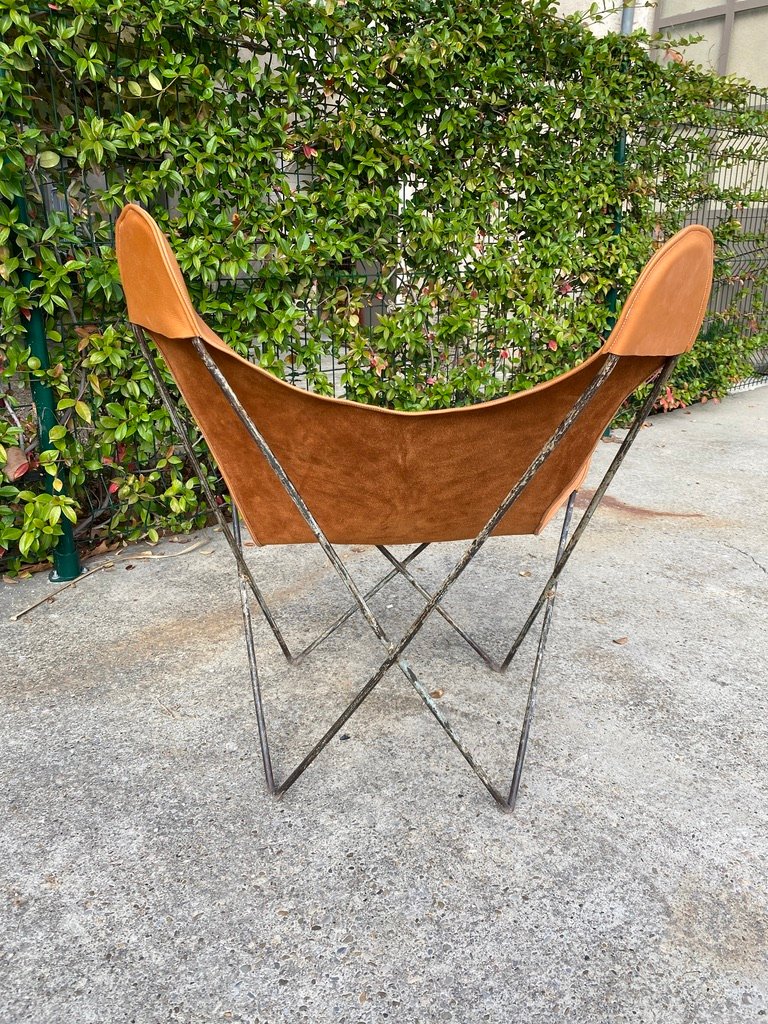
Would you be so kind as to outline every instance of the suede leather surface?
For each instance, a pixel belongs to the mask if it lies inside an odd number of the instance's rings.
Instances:
[[[476,406],[423,412],[398,412],[315,395],[281,381],[236,354],[196,315],[168,242],[149,215],[135,205],[126,206],[117,222],[117,257],[131,321],[145,328],[155,341],[204,436],[254,539],[261,544],[313,542],[315,538],[189,342],[190,337],[201,337],[247,411],[332,543],[393,545],[475,537],[612,353],[621,357],[617,367],[497,528],[496,534],[537,534],[585,477],[593,449],[625,398],[662,367],[666,357],[689,350],[701,325],[712,281],[713,247],[711,232],[700,226],[685,228],[654,254],[631,293],[607,344],[577,368],[530,390]]]

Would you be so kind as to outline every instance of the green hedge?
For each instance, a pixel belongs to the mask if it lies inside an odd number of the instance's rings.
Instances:
[[[168,231],[202,314],[230,343],[274,372],[323,392],[343,391],[350,399],[412,409],[473,402],[530,386],[575,364],[596,348],[656,238],[678,227],[690,206],[723,190],[712,164],[750,158],[745,148],[712,155],[712,126],[765,130],[766,115],[744,107],[745,88],[648,55],[645,37],[595,36],[577,16],[560,21],[550,3],[429,0],[292,0],[249,7],[226,0],[79,0],[49,4],[0,0],[0,146],[6,155],[0,174],[2,377],[7,415],[0,424],[0,463],[7,446],[34,443],[36,429],[24,385],[43,377],[54,390],[61,426],[54,431],[55,450],[23,491],[8,484],[0,492],[0,542],[12,571],[49,553],[66,515],[112,536],[156,538],[159,529],[185,530],[204,520],[206,512],[127,329],[112,245],[113,220],[126,199],[146,205]],[[749,344],[723,330],[706,357],[680,368],[677,399],[717,394],[743,370]],[[25,324],[31,307],[42,307],[48,319],[52,368],[43,372],[27,348]],[[614,148],[622,131],[629,140],[627,164],[617,164]],[[74,505],[63,496],[57,475],[66,466]],[[23,225],[15,199],[25,195],[32,220]],[[677,125],[694,126],[681,147]],[[755,201],[739,190],[728,203]]]

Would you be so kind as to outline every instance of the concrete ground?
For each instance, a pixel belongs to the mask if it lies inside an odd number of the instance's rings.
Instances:
[[[233,569],[220,532],[121,552],[112,570],[96,573],[15,621],[9,618],[52,590],[45,578],[0,588],[3,662],[0,709],[0,1022],[45,1024],[357,1022],[740,1024],[768,1016],[768,816],[766,809],[768,633],[768,388],[653,420],[645,429],[563,578],[518,811],[501,814],[399,673],[394,670],[282,802],[264,795]],[[261,621],[256,635],[278,774],[284,777],[380,660],[375,642],[357,617],[300,670],[282,665]],[[436,618],[413,648],[411,660],[496,779],[508,781],[532,656],[530,641],[508,677],[490,674],[455,634]],[[542,537],[493,540],[446,605],[499,650],[548,572],[559,532],[553,523]],[[249,549],[249,558],[291,639],[308,639],[345,601],[318,549]],[[420,605],[416,595],[400,582],[374,603],[393,632],[404,629]],[[460,545],[428,550],[417,575],[429,587],[454,563]],[[385,567],[377,552],[346,550],[349,567],[367,582]],[[600,444],[590,485],[617,447]]]

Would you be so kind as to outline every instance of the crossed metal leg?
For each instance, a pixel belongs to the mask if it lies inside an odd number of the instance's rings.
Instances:
[[[497,663],[440,605],[450,587],[457,580],[614,369],[619,357],[608,355],[605,364],[517,483],[513,486],[437,589],[431,594],[413,576],[407,566],[429,545],[421,544],[400,561],[384,546],[377,547],[394,568],[363,595],[333,545],[328,539],[200,338],[190,339],[201,360],[297,508],[355,602],[300,653],[292,654],[245,560],[238,513],[234,508],[232,532],[221,513],[175,404],[166,387],[141,328],[134,326],[134,333],[192,465],[236,559],[252,688],[267,789],[277,796],[287,791],[344,725],[392,667],[397,666],[497,803],[508,811],[515,807],[535,706],[538,683],[553,611],[557,580],[673,368],[675,359],[669,359],[632,425],[569,542],[568,535],[575,495],[570,495],[554,568],[529,616],[504,659]],[[509,794],[504,795],[490,780],[403,655],[421,629],[429,615],[436,611],[492,669],[504,673],[545,605],[546,607]],[[384,660],[342,713],[279,786],[274,781],[254,645],[248,590],[253,594],[288,663],[295,664],[304,659],[359,609],[386,653]],[[397,643],[393,643],[370,607],[369,600],[399,574],[425,599],[423,609]]]
[[[529,694],[524,726],[515,766],[515,773],[509,796],[505,797],[492,782],[488,775],[459,736],[455,728],[423,684],[407,666],[403,672],[417,693],[483,784],[499,805],[505,809],[513,810],[522,769],[533,713],[535,689],[539,676],[552,614],[556,585],[550,591]],[[371,690],[367,689],[364,696],[362,690],[292,774],[276,790],[271,784],[271,767],[268,753],[261,744],[268,789],[281,796],[299,777],[357,709]],[[366,595],[366,600],[379,591],[399,573],[410,582],[418,592],[429,600],[431,596],[412,576],[406,567],[429,545],[421,544],[400,562],[383,546],[376,546],[397,569],[383,577]],[[438,605],[436,610],[481,657],[488,667],[498,672],[505,671],[500,662],[496,662]],[[299,654],[291,659],[294,664],[335,632],[358,608],[353,605]],[[558,551],[558,558],[562,555],[576,495],[575,491],[568,500]],[[254,685],[254,696],[260,739],[266,732],[258,685]],[[246,642],[249,649],[249,664],[255,666],[255,656],[250,619],[244,611]]]

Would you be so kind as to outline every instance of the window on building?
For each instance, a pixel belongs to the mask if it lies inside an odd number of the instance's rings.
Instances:
[[[660,0],[656,9],[654,29],[672,38],[701,35],[702,40],[685,48],[686,58],[711,68],[721,75],[735,75],[748,79],[761,88],[768,86],[768,0],[725,0],[720,4],[702,7],[701,0]]]

